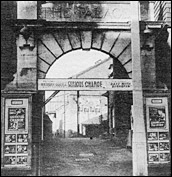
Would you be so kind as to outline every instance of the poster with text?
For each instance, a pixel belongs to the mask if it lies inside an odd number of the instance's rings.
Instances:
[[[169,146],[169,142],[160,142],[159,145],[159,150],[162,151],[169,151],[170,147]]]
[[[149,122],[150,128],[166,128],[166,118],[165,107],[149,107]]]
[[[18,145],[17,148],[17,153],[18,153],[21,154],[19,153],[23,154],[27,154],[28,150],[28,146],[26,145]]]
[[[8,108],[8,130],[12,131],[25,130],[26,126],[26,108]]]

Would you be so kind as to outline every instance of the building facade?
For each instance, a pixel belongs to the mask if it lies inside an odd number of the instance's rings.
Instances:
[[[37,175],[40,173],[39,168],[41,143],[44,139],[43,134],[43,116],[45,101],[45,96],[44,91],[39,90],[38,85],[39,80],[45,78],[48,71],[55,61],[68,52],[79,49],[86,50],[92,49],[101,51],[110,55],[113,59],[113,67],[114,71],[112,75],[114,79],[132,79],[133,87],[132,92],[111,92],[109,99],[110,112],[117,117],[115,124],[117,129],[126,128],[122,120],[126,120],[125,116],[122,116],[122,110],[127,110],[127,115],[130,108],[124,109],[127,105],[133,106],[133,175],[136,176],[140,175],[144,176],[148,175],[148,166],[152,165],[166,164],[170,163],[170,158],[171,150],[169,146],[171,139],[171,70],[171,2],[167,1],[103,1],[95,1],[88,3],[77,1],[58,2],[52,1],[1,1],[1,33],[2,39],[1,52],[1,122],[2,126],[1,131],[1,166],[2,170],[11,169],[9,170],[22,169],[30,170]],[[28,150],[20,153],[16,149],[15,154],[12,149],[22,145]],[[12,150],[8,150],[9,145]]]

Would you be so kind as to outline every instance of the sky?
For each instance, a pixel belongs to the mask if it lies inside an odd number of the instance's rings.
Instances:
[[[48,72],[46,76],[46,78],[68,78],[79,73],[84,70],[92,66],[94,66],[96,61],[102,60],[102,61],[108,58],[109,56],[106,54],[102,52],[94,50],[86,51],[81,50],[77,50],[68,53],[63,56],[52,65]],[[46,98],[52,94],[54,92],[48,91],[46,91]]]
[[[78,50],[66,54],[63,56],[52,65],[46,76],[46,78],[67,78],[79,73],[80,72],[90,67],[91,66],[95,65],[95,62],[99,60],[103,60],[108,58],[108,55],[99,51],[94,50],[86,51]]]

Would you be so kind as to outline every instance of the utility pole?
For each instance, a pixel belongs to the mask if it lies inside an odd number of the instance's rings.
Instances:
[[[77,91],[77,136],[79,137],[80,130],[79,123],[79,91]]]
[[[143,92],[142,83],[141,60],[140,39],[139,15],[139,1],[130,1],[131,3],[131,14],[132,18],[131,23],[131,42],[132,62],[132,71],[133,75],[132,79],[133,83],[133,140],[132,145],[133,165],[133,176],[148,176],[147,160],[146,137],[145,127],[144,114]]]
[[[66,103],[65,98],[65,90],[64,93],[64,139],[65,137],[65,127],[66,119],[65,121],[66,117],[65,116],[66,113],[65,110],[66,112],[65,103],[66,105],[65,101]]]

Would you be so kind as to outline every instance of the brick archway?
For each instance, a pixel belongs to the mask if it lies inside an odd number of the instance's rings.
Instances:
[[[38,79],[45,78],[46,74],[55,61],[59,59],[63,55],[69,52],[80,49],[84,50],[88,50],[92,49],[100,51],[108,54],[119,61],[125,69],[129,77],[132,78],[132,70],[131,47],[131,36],[130,38],[131,33],[128,31],[102,30],[104,29],[88,30],[84,30],[78,29],[76,30],[63,29],[51,32],[47,32],[43,34],[38,37]]]

